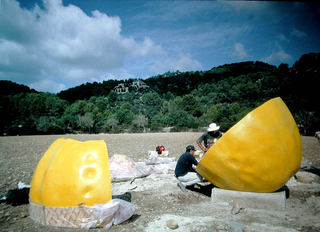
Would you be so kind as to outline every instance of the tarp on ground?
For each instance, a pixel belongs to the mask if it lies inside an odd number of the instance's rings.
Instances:
[[[124,155],[114,154],[109,160],[110,171],[111,179],[112,182],[116,182],[127,181],[132,180],[138,178],[145,177],[152,174],[157,173],[163,173],[167,171],[168,170],[164,167],[159,165],[146,165],[141,163],[137,163],[135,162],[130,158]]]

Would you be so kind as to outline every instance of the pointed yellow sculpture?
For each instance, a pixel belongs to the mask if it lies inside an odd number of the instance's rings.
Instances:
[[[275,98],[268,101],[248,114],[240,121],[226,132],[209,150],[200,161],[197,167],[197,171],[206,179],[215,185],[220,188],[231,190],[253,192],[272,192],[281,188],[300,168],[302,155],[302,146],[300,134],[294,119],[283,101],[279,98]]]
[[[103,140],[99,140],[82,142],[70,139],[64,139],[62,138],[55,141],[47,150],[39,162],[34,172],[30,190],[30,202],[34,204],[52,207],[76,207],[80,204],[87,206],[94,206],[94,204],[105,204],[112,199],[110,173],[108,155],[106,144]]]

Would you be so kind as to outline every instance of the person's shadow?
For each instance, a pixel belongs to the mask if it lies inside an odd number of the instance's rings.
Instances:
[[[203,194],[209,197],[211,197],[212,189],[217,186],[210,183],[210,184],[205,185],[197,184],[196,184],[192,186],[188,186],[186,187],[188,190],[198,192]]]

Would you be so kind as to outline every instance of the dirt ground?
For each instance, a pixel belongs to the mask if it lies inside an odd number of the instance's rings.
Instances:
[[[244,208],[237,214],[231,214],[231,206],[218,207],[212,205],[210,196],[211,190],[210,185],[204,187],[202,193],[195,191],[182,192],[177,186],[177,181],[172,173],[164,174],[153,174],[144,178],[137,179],[132,183],[128,182],[112,183],[112,191],[114,195],[123,193],[134,187],[134,189],[129,191],[132,195],[132,202],[136,207],[133,218],[119,225],[112,226],[108,231],[171,231],[166,222],[172,219],[178,223],[178,227],[175,231],[288,231],[320,231],[320,181],[317,175],[302,170],[297,173],[305,173],[312,182],[304,183],[300,182],[293,178],[287,183],[289,190],[289,197],[286,201],[286,210],[264,210]],[[133,134],[63,135],[0,137],[0,195],[6,195],[7,191],[16,188],[19,181],[30,184],[34,170],[40,159],[49,146],[57,139],[62,137],[75,139],[80,141],[95,140],[104,140],[107,145],[109,157],[115,154],[125,155],[137,162],[148,158],[148,150],[155,150],[156,145],[164,145],[170,156],[178,158],[184,152],[187,145],[192,144],[197,148],[195,140],[203,133],[199,132],[187,132],[185,133],[155,133]],[[0,231],[80,231],[80,229],[51,227],[41,225],[34,222],[29,215],[29,205],[12,206],[2,202],[0,206]],[[313,166],[320,167],[320,142],[314,137],[302,137],[303,151],[303,159],[312,162]],[[102,231],[106,229],[89,229],[95,231]]]

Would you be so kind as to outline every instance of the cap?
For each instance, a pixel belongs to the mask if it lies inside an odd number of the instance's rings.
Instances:
[[[195,147],[192,145],[188,145],[186,148],[187,152],[189,150],[195,150]]]

